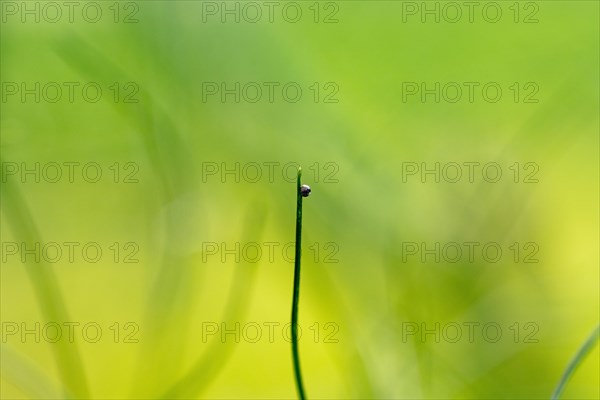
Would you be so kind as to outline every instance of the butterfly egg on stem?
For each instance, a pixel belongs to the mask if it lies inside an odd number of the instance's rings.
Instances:
[[[311,191],[311,190],[310,186],[306,185],[301,185],[300,192],[300,193],[303,197],[307,197],[310,195]]]

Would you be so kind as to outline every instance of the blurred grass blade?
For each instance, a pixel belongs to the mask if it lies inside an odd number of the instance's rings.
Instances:
[[[599,324],[587,339],[567,367],[551,397],[552,400],[556,400],[559,399],[566,386],[567,383],[574,373],[577,368],[591,351],[595,346],[600,336],[600,326]]]
[[[0,344],[1,362],[0,368],[2,379],[16,387],[26,395],[33,399],[47,399],[72,398],[74,397],[62,384],[52,381],[45,371],[36,366],[32,361],[28,359],[6,344]]]
[[[165,250],[159,265],[158,275],[149,293],[145,308],[144,325],[148,333],[141,347],[132,396],[142,398],[153,397],[163,389],[162,384],[175,379],[182,354],[179,337],[170,333],[172,325],[185,330],[191,316],[185,312],[191,293],[191,285],[183,273],[189,263],[189,257],[185,255],[173,254],[169,250],[178,239],[177,233],[179,229],[177,219],[168,214],[165,218]],[[167,207],[189,192],[196,181],[194,174],[195,169],[191,162],[193,158],[175,120],[160,103],[161,99],[153,97],[147,89],[141,89],[140,94],[143,105],[124,108],[115,102],[115,107],[133,120],[137,127],[160,188],[160,204]],[[90,80],[119,81],[136,81],[135,77],[125,70],[106,54],[100,51],[94,43],[89,41],[74,31],[72,35],[64,39],[55,46],[55,51],[64,61]]]
[[[40,263],[34,264],[28,262],[24,264],[27,274],[32,285],[43,316],[47,322],[70,321],[59,286],[50,266],[41,259]],[[41,243],[40,235],[25,201],[16,185],[7,177],[0,190],[1,208],[3,215],[14,234],[16,241],[23,243]],[[63,383],[69,391],[77,398],[89,398],[89,393],[82,361],[76,343],[70,343],[66,341],[59,341],[51,345],[52,350]]]
[[[235,342],[230,345],[217,341],[212,341],[208,348],[195,362],[186,375],[171,386],[161,397],[162,399],[193,398],[202,393],[215,378],[228,361],[236,344]],[[240,321],[245,316],[254,285],[258,265],[238,265],[229,292],[224,314],[223,321]],[[245,224],[243,236],[246,242],[257,241],[263,232],[266,218],[266,207],[262,204],[255,204],[249,207]]]
[[[167,212],[164,217],[165,227],[165,241],[162,258],[158,267],[157,276],[150,289],[145,308],[144,325],[149,333],[141,348],[139,363],[136,373],[136,384],[134,396],[142,398],[154,397],[164,389],[164,384],[176,379],[178,366],[183,355],[183,350],[180,345],[180,336],[172,334],[172,327],[177,326],[181,331],[185,331],[191,317],[190,313],[186,312],[192,292],[192,282],[185,277],[186,266],[190,265],[190,255],[171,252],[179,239],[178,232],[180,228],[177,213]],[[158,150],[152,159],[154,168],[160,178],[158,183],[162,186],[160,202],[163,208],[167,208],[190,192],[196,180],[193,173],[194,169],[189,163],[190,157],[175,125],[168,115],[155,108],[153,113],[148,113],[148,120],[152,122],[152,127],[147,130],[151,136],[146,142]]]

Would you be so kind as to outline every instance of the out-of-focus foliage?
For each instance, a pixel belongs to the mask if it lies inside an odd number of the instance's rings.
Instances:
[[[85,21],[77,7],[72,24],[65,16],[57,24],[9,13],[4,0],[1,33],[1,138],[3,167],[1,240],[2,398],[54,397],[58,394],[99,398],[291,398],[295,396],[288,331],[293,271],[288,243],[294,241],[295,163],[302,165],[313,192],[304,203],[304,252],[300,299],[301,359],[307,394],[313,398],[544,398],[550,395],[569,359],[599,320],[598,191],[599,25],[597,1],[514,2],[521,13],[515,18],[513,2],[498,2],[504,15],[496,24],[485,20],[478,5],[471,24],[466,14],[456,23],[411,14],[406,2],[383,1],[299,2],[303,17],[296,24],[284,20],[279,3],[269,23],[266,4],[257,3],[264,13],[257,23],[221,14],[224,6],[254,12],[243,3],[180,1],[119,2],[117,21],[113,2],[99,2],[104,16],[96,24]],[[6,243],[26,243],[31,249],[34,244],[79,242],[73,262],[64,254],[59,262],[35,262],[34,256],[11,255]],[[571,381],[564,394],[571,398],[599,398],[597,348]],[[40,166],[78,162],[72,183],[66,175],[56,183],[8,172],[6,165],[31,168],[37,162]],[[33,96],[8,95],[6,82],[46,85],[57,81],[64,94],[55,104]],[[440,84],[441,98],[406,94],[412,83]],[[98,262],[89,262],[80,252],[85,243],[97,243],[104,252]],[[81,178],[85,163],[97,163],[103,175],[95,184]],[[485,101],[481,89],[490,81],[504,90],[498,102]],[[90,81],[103,88],[99,102],[86,101],[81,90]],[[499,165],[502,175],[496,183],[484,180],[482,165]],[[44,335],[48,322],[61,325],[63,337],[53,344]],[[240,82],[240,102],[220,92],[223,81],[229,90]],[[68,100],[65,82],[76,82],[74,102]],[[420,172],[439,163],[440,179]],[[299,102],[288,101],[297,85],[303,89]],[[458,85],[463,91],[461,101],[448,102]],[[64,322],[76,323],[73,344]],[[455,164],[461,166],[462,178],[453,184]],[[478,83],[469,102],[466,82]],[[274,100],[268,100],[268,82],[274,82]],[[469,183],[468,166],[480,163]],[[446,2],[426,2],[449,12]],[[252,101],[257,86],[263,91],[257,103]],[[523,23],[534,10],[537,23]],[[93,344],[96,325],[103,331]],[[122,23],[129,14],[138,22]]]

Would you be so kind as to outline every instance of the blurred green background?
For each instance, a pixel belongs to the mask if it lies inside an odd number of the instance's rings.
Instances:
[[[303,261],[300,300],[300,354],[307,395],[312,398],[455,399],[548,398],[570,359],[599,321],[599,3],[594,1],[494,2],[478,2],[470,22],[465,3],[368,1],[274,3],[271,21],[268,3],[159,1],[77,3],[70,17],[68,7],[59,1],[60,19],[48,2],[2,2],[1,49],[2,264],[1,273],[2,366],[1,398],[18,398],[295,398],[290,344],[285,338],[291,305],[293,265],[282,249],[294,239],[295,196],[294,165],[301,165],[313,193],[304,203]],[[566,398],[599,399],[599,353],[595,348],[566,388]],[[429,96],[407,95],[405,82],[434,84],[478,82],[473,101],[464,96],[455,103]],[[487,182],[477,168],[473,181],[445,179],[441,169],[449,163],[498,163],[503,175],[497,182]],[[234,95],[208,94],[207,89],[224,82],[229,89],[255,81],[266,91],[253,103],[251,84],[236,103]],[[445,244],[479,242],[473,258],[449,262],[453,252],[442,253]],[[504,90],[498,102],[485,101],[480,87],[493,81]],[[92,103],[82,96],[82,87],[91,82],[103,89],[100,100]],[[298,102],[287,101],[280,89],[290,81],[303,89]],[[409,167],[432,168],[439,162],[441,178],[406,174]],[[94,263],[80,253],[85,243],[96,243],[103,255]],[[496,243],[503,251],[496,263],[481,255],[485,243]],[[83,178],[81,165],[98,165],[102,175],[94,184]],[[62,166],[63,178],[51,183],[52,162]],[[412,242],[440,252],[411,254]],[[65,242],[78,242],[72,263],[67,257]],[[63,163],[78,163],[71,183]],[[264,82],[277,82],[272,103]],[[22,171],[39,163],[40,178]],[[52,103],[55,85],[62,87],[62,97]],[[76,82],[71,102],[65,82]],[[423,8],[439,9],[439,22]],[[464,12],[454,23],[454,3]],[[263,175],[252,183],[256,162]],[[22,97],[21,84],[35,92]],[[498,8],[502,14],[497,22],[490,22]],[[56,248],[65,254],[52,263]],[[534,102],[523,101],[535,88]],[[532,251],[535,263],[524,262]],[[525,182],[533,170],[535,182]]]

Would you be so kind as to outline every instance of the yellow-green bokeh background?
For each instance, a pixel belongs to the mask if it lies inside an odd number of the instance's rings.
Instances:
[[[9,19],[1,25],[1,82],[98,82],[105,88],[113,82],[136,82],[140,89],[137,104],[114,103],[107,94],[97,103],[59,101],[55,104],[11,99],[1,103],[2,162],[98,162],[106,174],[113,163],[137,163],[139,183],[87,182],[3,182],[2,229],[2,243],[35,238],[21,216],[27,209],[43,242],[99,242],[105,250],[112,242],[139,244],[138,264],[114,263],[108,255],[96,264],[83,262],[25,265],[13,256],[1,268],[1,322],[48,323],[34,285],[54,275],[71,322],[96,322],[105,330],[101,342],[76,341],[91,399],[157,398],[191,370],[198,357],[202,360],[197,375],[179,385],[175,395],[187,398],[295,398],[290,345],[277,329],[274,342],[201,341],[203,323],[288,323],[290,310],[293,266],[279,257],[252,264],[210,257],[203,263],[202,243],[290,242],[294,239],[295,185],[280,178],[253,183],[202,179],[202,163],[297,162],[305,167],[305,182],[314,188],[304,207],[304,253],[301,288],[300,323],[308,338],[299,344],[306,390],[310,398],[428,398],[445,399],[548,398],[570,358],[599,321],[598,151],[599,115],[599,6],[597,1],[539,1],[538,24],[513,23],[509,2],[498,2],[507,16],[497,23],[487,23],[477,14],[474,23],[402,22],[402,1],[340,1],[335,24],[314,23],[309,16],[294,25],[277,16],[273,23],[202,22],[202,1],[139,1],[138,23],[87,22],[35,23]],[[73,384],[57,367],[76,347],[10,337],[2,346],[2,398],[61,397]],[[305,89],[314,82],[336,82],[338,104],[314,103],[307,90],[300,102],[202,102],[202,81],[229,82],[299,82]],[[500,102],[402,102],[402,82],[499,82],[504,89],[514,82],[537,82],[539,103],[514,103],[507,90]],[[507,252],[499,263],[402,260],[402,242],[463,242],[538,243],[538,264],[515,263]],[[421,183],[417,178],[402,182],[402,162],[469,162],[499,162],[505,175],[500,182]],[[500,324],[504,332],[497,344],[482,340],[453,342],[402,338],[403,323],[447,324],[469,322]],[[599,357],[597,348],[586,360],[565,391],[567,398],[599,398]],[[538,184],[513,183],[508,167],[516,162],[539,164]],[[330,322],[338,324],[337,344],[310,341],[310,326]],[[138,343],[113,343],[109,325],[136,322]],[[306,245],[336,242],[338,263],[315,262]],[[510,325],[536,323],[538,343],[514,343]],[[332,162],[338,166],[337,183],[318,182],[307,167]],[[50,382],[46,386],[29,368]],[[302,2],[305,13],[314,2]]]

